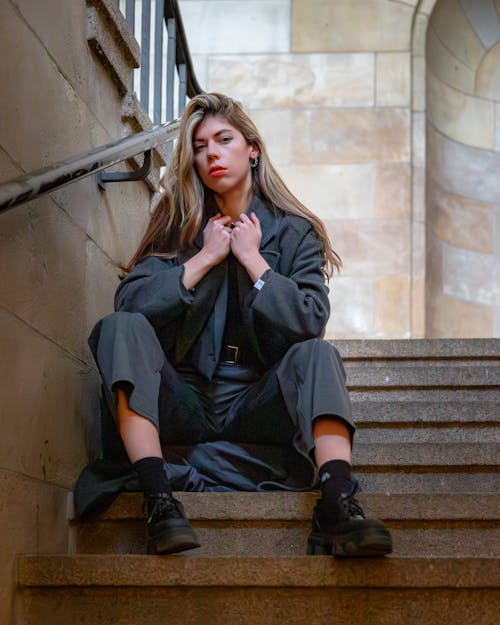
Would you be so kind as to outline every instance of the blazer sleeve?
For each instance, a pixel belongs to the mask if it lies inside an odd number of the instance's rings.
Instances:
[[[117,290],[115,297],[115,311],[121,311],[142,313],[154,327],[158,329],[185,313],[186,309],[193,303],[193,296],[183,285],[182,280],[184,269],[184,265],[178,265],[176,259],[165,259],[158,257],[151,256],[138,263],[130,273],[123,280]]]
[[[292,259],[290,271],[285,275],[273,270],[268,270],[264,275],[264,284],[260,290],[253,289],[251,307],[258,317],[260,324],[264,323],[267,331],[276,331],[285,336],[292,342],[296,342],[323,335],[330,311],[327,287],[322,269],[321,242],[310,228],[297,245],[295,254]],[[290,248],[290,241],[283,249]]]

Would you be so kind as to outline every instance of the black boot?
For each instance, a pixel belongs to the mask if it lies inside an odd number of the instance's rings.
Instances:
[[[145,500],[148,511],[147,525],[148,529],[148,552],[160,554],[176,553],[182,551],[199,547],[200,544],[196,534],[185,517],[183,506],[169,492],[147,496]]]
[[[349,557],[383,556],[392,552],[392,540],[389,531],[381,521],[373,519],[366,519],[359,503],[354,496],[358,489],[357,480],[352,480],[350,491],[342,493],[333,501],[324,497],[318,500],[313,512],[312,529],[308,539],[307,555],[329,555]]]

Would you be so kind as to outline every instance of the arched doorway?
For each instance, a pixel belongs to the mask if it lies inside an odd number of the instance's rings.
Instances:
[[[485,337],[500,336],[500,0],[437,0],[430,17],[427,32],[425,62],[426,84],[426,251],[425,331],[426,337]]]

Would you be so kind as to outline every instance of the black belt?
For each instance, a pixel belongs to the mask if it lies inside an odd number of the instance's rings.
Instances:
[[[240,351],[238,346],[226,345],[221,348],[220,361],[221,363],[228,364],[237,365],[239,361],[240,355]]]

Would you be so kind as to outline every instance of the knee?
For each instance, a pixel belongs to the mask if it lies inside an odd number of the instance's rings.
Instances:
[[[314,364],[320,370],[331,374],[335,374],[345,381],[346,375],[342,359],[338,351],[329,341],[319,338],[313,338],[294,345],[289,351],[290,356],[293,362],[296,362],[298,366],[302,367],[308,363]]]
[[[290,353],[298,355],[301,357],[310,357],[314,358],[327,357],[340,360],[340,356],[336,348],[326,340],[321,338],[312,338],[296,344],[290,348]]]
[[[128,345],[135,346],[157,344],[157,338],[154,329],[144,315],[140,313],[132,313],[119,311],[111,314],[105,317],[97,324],[89,338],[89,344],[94,354],[105,352],[116,352],[116,346],[124,346]]]
[[[139,313],[132,313],[119,311],[104,317],[97,325],[89,338],[89,345],[102,374],[112,372],[141,368],[148,371],[159,372],[163,364],[164,354],[154,329],[145,316]]]
[[[99,330],[99,336],[100,340],[104,339],[113,339],[117,338],[121,339],[135,337],[143,337],[154,333],[154,329],[144,315],[140,313],[135,313],[119,311],[110,314],[102,319],[98,324]]]
[[[136,328],[141,328],[149,326],[151,327],[148,321],[144,315],[140,313],[135,313],[120,311],[109,314],[100,321],[102,329],[115,331],[118,329],[126,328],[128,330],[133,330]]]

